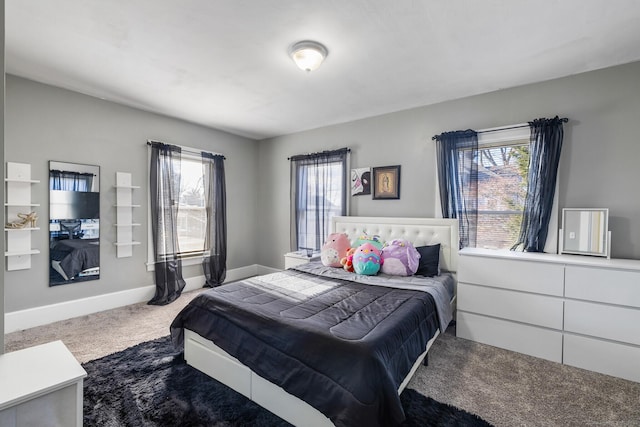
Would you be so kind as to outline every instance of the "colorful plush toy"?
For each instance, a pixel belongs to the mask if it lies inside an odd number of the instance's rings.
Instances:
[[[340,262],[344,269],[349,272],[354,272],[353,261],[353,256],[356,250],[356,248],[350,248],[347,252],[345,257],[342,258]]]
[[[345,255],[350,247],[350,243],[347,235],[343,233],[331,233],[328,237],[321,250],[321,261],[323,265],[331,267],[342,267],[341,260]]]
[[[355,273],[365,275],[376,275],[380,269],[382,263],[381,252],[371,243],[366,243],[359,246],[356,250],[353,256],[353,265]]]
[[[361,235],[355,242],[353,246],[357,248],[363,244],[368,243],[372,244],[375,247],[379,250],[382,250],[384,243],[380,238],[378,235],[369,235],[365,233],[365,234]]]
[[[401,276],[407,276],[414,275],[418,268],[420,255],[411,242],[403,239],[394,239],[387,242],[382,250],[382,257],[384,262],[381,268],[381,272],[387,274]]]

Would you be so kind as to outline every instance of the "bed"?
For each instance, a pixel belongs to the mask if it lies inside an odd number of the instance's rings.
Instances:
[[[187,363],[239,392],[294,425],[312,426],[397,424],[405,418],[398,397],[422,362],[435,339],[445,328],[455,307],[455,274],[457,270],[458,225],[456,220],[408,218],[337,217],[332,220],[332,232],[346,233],[352,242],[363,234],[378,235],[384,240],[399,238],[410,240],[417,246],[440,244],[440,267],[450,273],[441,276],[453,288],[444,310],[432,291],[414,291],[411,282],[378,286],[365,277],[364,282],[345,280],[341,269],[323,268],[336,276],[330,280],[314,274],[324,266],[311,263],[278,273],[249,279],[204,292],[192,301],[176,318],[170,328],[175,345],[183,344]],[[443,320],[442,311],[448,311],[448,318]]]

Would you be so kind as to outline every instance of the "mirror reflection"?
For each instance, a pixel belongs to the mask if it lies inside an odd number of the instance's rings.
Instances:
[[[49,285],[53,286],[90,280],[99,279],[100,271],[99,255],[100,227],[99,223],[100,213],[99,197],[100,179],[99,166],[49,161],[49,182],[50,196],[49,219],[50,242]]]
[[[608,256],[608,209],[582,209],[564,208],[563,213],[562,242],[562,253],[582,254],[587,255]]]

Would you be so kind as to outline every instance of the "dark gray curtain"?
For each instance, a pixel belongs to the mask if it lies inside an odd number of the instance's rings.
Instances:
[[[512,250],[519,247],[528,252],[543,252],[547,237],[556,184],[557,174],[563,140],[563,122],[567,121],[556,116],[552,119],[541,118],[528,123],[531,130],[529,150],[530,156],[528,178],[528,186],[519,238]]]
[[[155,259],[155,274],[156,290],[155,295],[149,304],[158,305],[166,305],[179,297],[185,286],[185,282],[182,275],[182,263],[178,256],[179,252],[177,229],[181,168],[181,147],[155,142],[151,142],[150,186],[151,219],[154,255]]]
[[[290,157],[291,165],[291,249],[295,251],[305,248],[311,248],[318,251],[329,233],[331,218],[336,215],[347,215],[347,173],[348,147],[336,150]],[[328,195],[329,185],[339,179],[341,192],[339,204],[332,203]],[[328,166],[338,165],[337,170]]]
[[[50,170],[50,189],[53,190],[74,191],[79,192],[92,192],[92,184],[94,176],[92,173],[85,173],[56,170]]]
[[[206,278],[205,287],[212,287],[221,285],[225,281],[226,273],[227,239],[226,216],[226,197],[224,163],[224,157],[220,155],[215,155],[206,152],[202,152],[205,206],[206,210],[206,221],[205,250],[210,253],[204,257],[203,262],[204,273]]]
[[[477,184],[478,172],[477,168],[478,142],[477,133],[472,130],[446,132],[436,136],[439,188],[443,218],[457,218],[459,223],[460,247],[475,247],[477,231]]]

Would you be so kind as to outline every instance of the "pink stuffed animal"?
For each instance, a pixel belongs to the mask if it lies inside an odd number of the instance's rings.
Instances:
[[[323,265],[331,267],[342,267],[341,260],[345,255],[350,247],[350,243],[346,234],[342,233],[331,233],[328,237],[321,250],[321,260]]]

